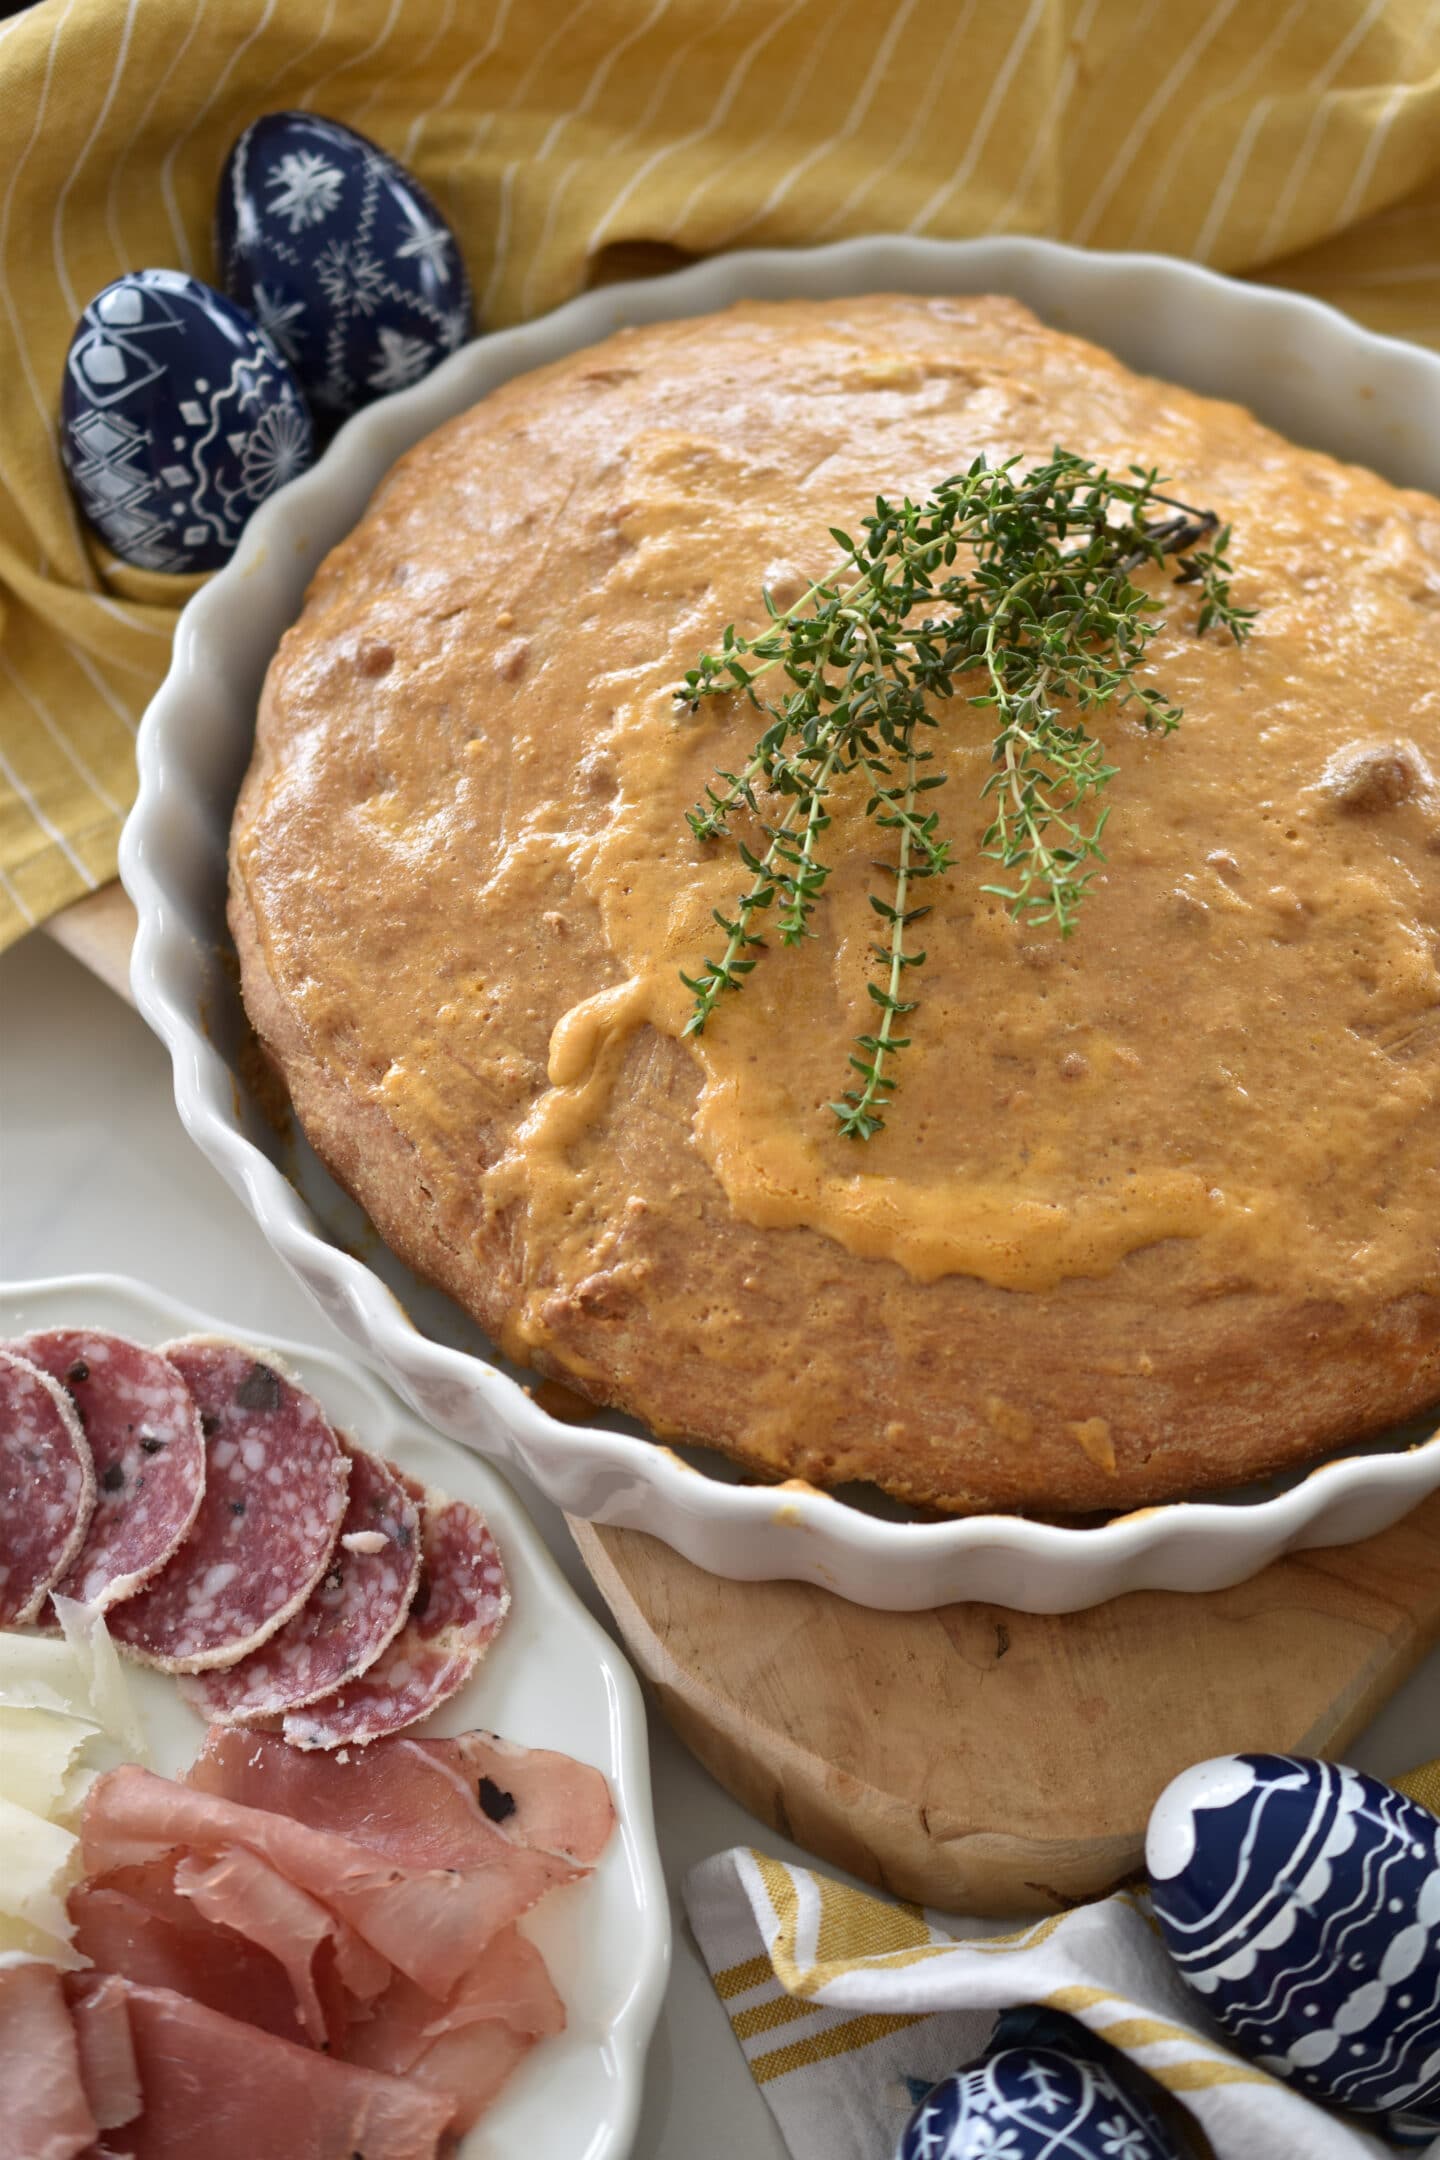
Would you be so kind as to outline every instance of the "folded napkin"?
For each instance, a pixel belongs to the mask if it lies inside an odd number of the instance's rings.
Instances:
[[[752,1849],[736,1848],[700,1864],[685,1878],[684,1897],[692,1928],[750,2068],[795,2160],[891,2160],[905,2121],[924,2090],[983,2051],[999,2011],[1025,2003],[1069,2014],[1137,2065],[1195,2116],[1221,2160],[1376,2160],[1395,2151],[1384,2139],[1326,2112],[1234,2054],[1170,1965],[1143,1894],[1122,1893],[1024,1926],[963,1920],[881,1898]],[[1428,2160],[1440,2160],[1439,2138],[1427,2150]]]
[[[1432,238],[1440,205],[1440,9],[1422,0],[1286,0],[1268,8],[1221,0],[1136,8],[1132,0],[951,0],[375,0],[309,7],[268,0],[44,0],[0,30],[0,688],[0,944],[113,874],[119,827],[134,790],[134,727],[165,667],[178,607],[198,582],[118,566],[77,524],[56,454],[55,423],[65,348],[81,306],[125,269],[170,265],[211,277],[210,217],[221,158],[239,130],[263,111],[299,105],[357,126],[417,171],[454,223],[488,325],[532,317],[593,283],[735,246],[798,246],[864,232],[1047,234],[1093,247],[1166,250],[1316,292],[1383,330],[1440,343],[1440,271]]]

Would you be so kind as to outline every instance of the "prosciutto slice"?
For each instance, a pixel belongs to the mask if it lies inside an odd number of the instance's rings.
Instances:
[[[56,1968],[33,1961],[0,1968],[0,2130],[0,2160],[74,2160],[95,2142],[98,2127],[82,2082],[80,2055]]]
[[[84,1863],[94,1874],[160,1859],[177,1847],[214,1859],[242,1846],[298,1888],[319,1899],[380,1955],[438,1998],[446,1995],[496,1932],[531,1907],[546,1890],[583,1872],[563,1858],[510,1845],[475,1809],[466,1861],[395,1863],[401,1856],[348,1833],[343,1812],[339,1830],[319,1828],[268,1808],[245,1806],[193,1784],[176,1784],[133,1766],[125,1766],[96,1781],[87,1798],[82,1825]],[[342,1777],[350,1765],[330,1764]]]
[[[246,2160],[283,2151],[286,2160],[330,2160],[362,2153],[365,2160],[436,2160],[454,2103],[414,2082],[362,2068],[257,2030],[177,1993],[121,1980],[144,2103],[140,2117],[107,2133],[106,2150],[140,2160]],[[74,1997],[82,2005],[90,1988],[114,1987],[114,1976],[74,1975]],[[24,2160],[51,2160],[51,2147],[28,2149]],[[80,2147],[66,2147],[65,2160]]]
[[[344,2039],[345,2022],[321,2002],[325,1974],[332,1974],[348,1997],[362,2003],[380,1994],[391,1978],[391,1965],[323,1904],[243,1846],[237,1846],[210,1860],[189,1854],[176,1865],[175,1888],[203,1918],[269,1952],[284,1969],[293,1992],[305,2035],[316,2047],[329,2047]]]
[[[211,2008],[288,2039],[302,2038],[297,1999],[285,1966],[267,1950],[228,1928],[217,1927],[175,1888],[176,1857],[168,1855],[145,1866],[121,1868],[84,1884],[70,1892],[69,1911],[75,1927],[75,1945],[100,1971],[121,1974],[138,1983],[182,1993]]]
[[[512,1842],[558,1855],[588,1867],[598,1859],[613,1830],[616,1815],[607,1783],[601,1772],[558,1752],[524,1747],[491,1734],[475,1730],[453,1739],[429,1739],[403,1742],[456,1772],[475,1793],[482,1812]]]
[[[539,1951],[512,1924],[492,1940],[482,1958],[442,2005],[398,1974],[370,2017],[353,2028],[347,2044],[347,2058],[375,2069],[416,2078],[454,2101],[451,2128],[458,2133],[470,2128],[497,2095],[502,2085],[538,2040],[565,2030],[565,2012]]]
[[[224,2027],[238,2019],[263,2041],[332,2065],[351,2064],[387,2085],[402,2079],[431,2100],[425,2133],[468,2130],[537,2042],[564,2029],[565,2011],[540,1954],[515,1923],[549,1889],[588,1874],[614,1826],[604,1777],[562,1755],[520,1747],[483,1733],[421,1742],[395,1737],[343,1757],[292,1750],[278,1735],[216,1725],[182,1784],[127,1766],[96,1781],[86,1801],[81,1843],[92,1878],[69,1902],[78,1944],[100,1973],[119,1974],[148,2004],[168,2003],[165,2046],[208,2064],[213,2027],[186,2024],[172,2005],[183,2000]],[[155,2140],[112,2147],[143,2160],[172,2160],[192,2121],[162,2112]],[[145,2100],[144,2139],[152,2137],[143,2046],[135,2042]],[[205,2138],[206,2160],[226,2160],[230,2149]],[[334,2147],[372,2159],[370,2144]]]
[[[140,2113],[143,2104],[123,1982],[109,1974],[96,1983],[87,1983],[84,1992],[70,2006],[83,2086],[92,2113],[101,2132],[131,2123]]]
[[[477,1732],[458,1739],[413,1739],[403,1736],[341,1758],[293,1750],[276,1735],[213,1728],[186,1778],[187,1785],[244,1807],[273,1810],[302,1825],[329,1830],[413,1869],[492,1867],[507,1849],[532,1848],[561,1862],[568,1876],[590,1866],[602,1850],[615,1820],[607,1785],[601,1773],[562,1755],[517,1746]],[[481,1792],[481,1779],[504,1778],[494,1797]],[[515,1805],[506,1811],[500,1792]]]

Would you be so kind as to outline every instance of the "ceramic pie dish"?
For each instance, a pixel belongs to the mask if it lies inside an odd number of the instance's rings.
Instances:
[[[434,1717],[434,1734],[490,1728],[527,1746],[557,1748],[604,1771],[616,1806],[616,1831],[589,1881],[538,1909],[525,1924],[548,1963],[567,2010],[567,2029],[538,2048],[463,2142],[457,2160],[524,2152],[536,2160],[623,2160],[631,2147],[641,2102],[646,2052],[666,1986],[670,1941],[668,1905],[653,1824],[644,1708],[636,1681],[619,1650],[581,1606],[508,1486],[489,1467],[425,1428],[374,1375],[328,1352],[268,1338],[266,1343],[316,1396],[334,1422],[420,1480],[469,1501],[483,1512],[504,1554],[514,1602],[506,1625],[471,1679]],[[0,1339],[48,1328],[97,1328],[156,1345],[187,1334],[234,1334],[228,1326],[124,1277],[96,1275],[0,1283]],[[129,1665],[128,1682],[154,1767],[170,1778],[184,1774],[204,1738],[205,1726],[166,1673]]]
[[[1404,439],[1440,369],[1428,356],[1369,337],[1307,301],[1244,289],[1184,267],[1137,258],[1090,258],[1041,243],[923,244],[873,241],[803,255],[732,258],[655,284],[595,294],[539,324],[473,346],[425,384],[357,419],[319,468],[257,519],[235,564],[186,612],[170,677],[148,716],[141,749],[142,795],[126,839],[125,874],[143,918],[134,979],[140,1004],[177,1052],[181,1115],[221,1169],[247,1193],[267,1233],[336,1317],[434,1417],[484,1449],[511,1452],[568,1508],[658,1531],[699,1563],[726,1574],[801,1574],[871,1603],[919,1606],[966,1594],[1058,1610],[1148,1582],[1201,1589],[1236,1579],[1290,1545],[1363,1535],[1396,1515],[1435,1480],[1435,1451],[1383,1444],[1242,1503],[1166,1506],[1080,1530],[989,1514],[943,1524],[887,1520],[809,1489],[744,1487],[629,1432],[557,1424],[491,1360],[447,1348],[478,1339],[387,1259],[381,1269],[425,1331],[406,1330],[372,1274],[337,1244],[354,1242],[337,1195],[302,1149],[285,1154],[254,1113],[246,1123],[244,1089],[217,1103],[213,1059],[245,1055],[234,994],[205,962],[223,935],[223,836],[248,751],[259,679],[317,561],[355,522],[371,489],[398,452],[507,377],[594,342],[617,324],[707,312],[740,296],[830,298],[865,290],[1008,293],[1154,373],[1243,401],[1291,436],[1424,485],[1435,473]],[[178,778],[207,817],[182,841],[159,791]],[[167,901],[192,935],[185,972],[160,918]],[[297,1174],[331,1236],[317,1236],[295,1202]],[[211,1039],[195,1027],[202,1002]]]

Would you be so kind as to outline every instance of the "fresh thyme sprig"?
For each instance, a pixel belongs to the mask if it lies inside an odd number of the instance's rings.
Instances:
[[[1015,917],[1069,934],[1101,853],[1107,809],[1092,806],[1116,774],[1085,718],[1099,706],[1137,704],[1144,727],[1169,733],[1183,714],[1138,673],[1164,608],[1133,580],[1143,566],[1179,560],[1174,582],[1201,586],[1197,634],[1216,624],[1242,643],[1255,613],[1231,601],[1228,526],[1163,492],[1158,471],[1135,466],[1122,478],[1058,446],[1049,462],[1019,473],[1017,458],[992,469],[982,457],[919,504],[878,500],[858,539],[834,529],[840,563],[783,612],[765,595],[770,628],[752,640],[726,627],[718,652],[703,654],[674,694],[692,712],[709,696],[743,694],[768,720],[743,770],[718,772],[687,820],[701,843],[731,837],[731,819],[743,818],[751,838],[734,836],[749,881],[732,916],[714,911],[726,945],[685,983],[695,998],[686,1033],[701,1033],[726,991],[739,991],[766,943],[757,924],[775,903],[781,944],[804,940],[831,869],[820,855],[834,789],[855,775],[868,787],[867,817],[894,841],[895,859],[882,867],[893,896],[870,895],[885,938],[870,949],[880,973],[866,985],[880,1016],[873,1032],[858,1036],[849,1063],[857,1079],[831,1107],[844,1134],[866,1140],[881,1130],[896,1083],[894,1061],[911,1039],[897,1030],[916,1008],[908,974],[926,961],[907,935],[930,911],[914,900],[917,886],[949,869],[952,854],[925,799],[947,781],[928,745],[939,705],[977,674],[983,686],[965,701],[995,713],[991,770],[982,792],[993,813],[980,845],[1005,876],[982,889],[1002,897]],[[766,702],[756,686],[776,669],[783,686]]]

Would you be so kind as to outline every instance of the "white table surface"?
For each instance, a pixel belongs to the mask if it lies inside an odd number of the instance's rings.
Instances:
[[[134,1276],[236,1325],[346,1350],[346,1346],[270,1251],[241,1205],[189,1142],[174,1111],[168,1061],[139,1018],[47,939],[34,934],[0,958],[0,1275],[13,1279],[105,1270]],[[645,2104],[633,2160],[781,2160],[786,2150],[742,2060],[684,1921],[678,1886],[692,1862],[735,1843],[756,1842],[791,1858],[797,1853],[718,1789],[651,1710],[650,1733],[656,1810],[675,1934],[672,1980],[648,2066]],[[1436,1652],[1349,1753],[1356,1764],[1386,1776],[1440,1751],[1440,1657]],[[513,1480],[570,1581],[603,1623],[608,1621],[555,1508],[512,1472]]]

